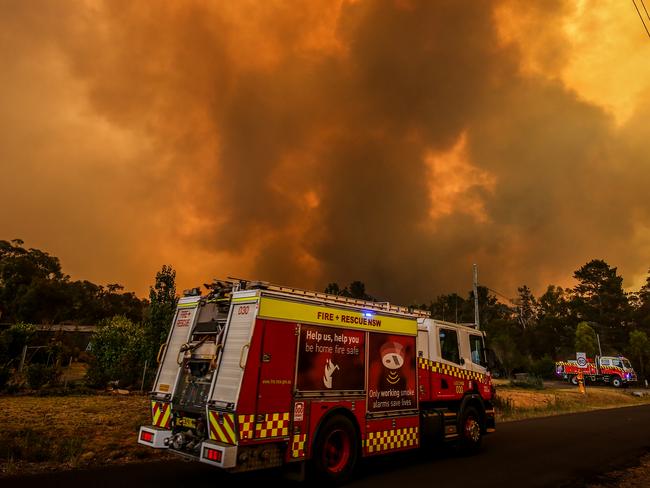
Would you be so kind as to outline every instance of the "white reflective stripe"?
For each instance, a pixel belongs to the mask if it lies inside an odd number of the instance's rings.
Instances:
[[[238,298],[233,298],[232,301],[234,303],[239,303],[244,302],[251,303],[255,303],[259,300],[255,299],[251,299],[250,297],[242,297]]]

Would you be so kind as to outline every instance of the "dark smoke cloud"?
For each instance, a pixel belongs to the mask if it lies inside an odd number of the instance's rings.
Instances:
[[[12,192],[17,211],[0,219],[3,228],[64,254],[78,275],[143,288],[159,263],[172,261],[187,285],[216,276],[241,275],[310,288],[362,279],[371,293],[398,302],[422,301],[440,293],[469,289],[472,263],[479,262],[482,282],[511,294],[523,282],[537,289],[566,278],[589,258],[602,257],[636,277],[648,267],[647,220],[650,201],[644,197],[649,175],[645,153],[647,106],[620,128],[605,110],[582,99],[556,77],[525,71],[519,47],[500,39],[496,11],[513,2],[403,1],[314,2],[156,3],[106,2],[71,4],[43,2],[38,11],[21,2],[11,3],[1,21],[0,51],[10,67],[2,116],[4,155],[16,189],[38,188],[27,196]],[[519,14],[554,54],[537,47],[539,65],[548,72],[558,72],[570,57],[564,34],[554,27],[571,10],[571,2],[551,2],[543,8],[516,3]],[[28,224],[42,211],[62,224],[51,228]],[[52,83],[54,98],[33,104],[33,91],[47,88]],[[71,123],[59,112],[73,106],[80,119]],[[51,125],[39,120],[43,108],[50,110]],[[35,86],[24,85],[26,77],[44,76]],[[55,173],[54,181],[43,181],[42,169]]]

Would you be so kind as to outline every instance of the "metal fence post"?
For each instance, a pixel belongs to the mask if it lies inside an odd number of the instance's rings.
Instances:
[[[141,386],[141,393],[143,393],[147,367],[148,361],[149,360],[145,360],[143,371],[142,381]]]
[[[20,364],[19,367],[19,372],[22,372],[25,362],[26,358],[27,348],[27,344],[25,344],[22,351]]]

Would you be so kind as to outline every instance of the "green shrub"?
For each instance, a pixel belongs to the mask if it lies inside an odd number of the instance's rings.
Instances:
[[[35,334],[37,329],[32,325],[20,323],[13,325],[7,329],[0,331],[0,365],[9,366],[17,366],[22,354],[23,348]]]
[[[532,375],[545,379],[555,379],[555,363],[551,357],[546,355],[538,360],[532,361],[531,365],[529,370]]]
[[[37,363],[29,365],[26,371],[27,381],[29,385],[32,389],[40,389],[43,385],[47,383],[48,379],[48,367],[42,364]]]
[[[0,331],[0,390],[11,393],[20,386],[10,382],[12,375],[12,370],[17,368],[20,362],[24,347],[36,333],[36,328],[32,325],[21,323],[13,325],[6,329]]]
[[[10,368],[6,367],[0,367],[0,391],[4,391],[7,386],[8,382],[11,377],[11,372]]]
[[[9,394],[15,394],[20,392],[21,390],[21,386],[22,385],[11,382],[12,383],[8,383],[4,391],[4,393]]]
[[[28,385],[33,389],[39,389],[48,383],[52,385],[58,381],[61,373],[55,366],[49,366],[39,363],[35,363],[29,365],[26,371]]]
[[[135,324],[125,317],[117,316],[101,323],[91,340],[91,354],[86,379],[90,385],[97,387],[104,387],[110,381],[117,381],[120,386],[128,386],[137,384],[142,374],[145,359],[150,348],[150,344],[147,340],[145,332],[141,324]]]

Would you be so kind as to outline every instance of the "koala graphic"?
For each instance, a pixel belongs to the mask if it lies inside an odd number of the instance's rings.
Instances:
[[[401,373],[401,369],[405,361],[405,353],[403,345],[392,341],[383,344],[380,349],[380,354],[384,368],[382,372],[382,376],[379,387],[383,390],[392,389],[403,390],[406,386],[406,380]]]

